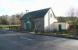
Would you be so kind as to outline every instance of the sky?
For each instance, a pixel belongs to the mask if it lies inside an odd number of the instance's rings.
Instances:
[[[56,16],[66,16],[67,15],[69,10],[72,8],[73,8],[77,9],[78,7],[78,0],[0,0],[0,15],[9,15],[18,14],[24,12],[25,14],[26,10],[33,11],[37,10],[51,7],[53,10]]]

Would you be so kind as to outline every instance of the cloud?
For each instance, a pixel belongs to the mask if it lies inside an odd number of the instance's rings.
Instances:
[[[71,7],[72,2],[69,2],[73,0],[50,0],[50,5],[54,11],[57,16],[65,16],[66,14],[65,15],[66,11],[70,8],[68,7]]]
[[[49,7],[53,7],[52,8],[56,16],[65,16],[68,9],[73,6],[73,7],[77,7],[78,3],[77,4],[77,0],[0,0],[0,12],[1,16],[3,14],[13,15],[12,14],[20,13],[26,10],[32,11],[45,8]]]

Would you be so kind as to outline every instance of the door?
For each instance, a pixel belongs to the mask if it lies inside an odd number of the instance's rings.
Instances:
[[[62,31],[62,26],[63,25],[59,24],[59,31]]]

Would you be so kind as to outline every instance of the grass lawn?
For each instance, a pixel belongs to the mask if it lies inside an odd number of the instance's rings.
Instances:
[[[21,25],[0,25],[0,30],[18,30],[20,26]]]

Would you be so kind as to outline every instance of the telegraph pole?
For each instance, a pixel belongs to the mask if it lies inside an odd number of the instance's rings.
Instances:
[[[26,10],[26,12],[27,14],[29,10]]]

